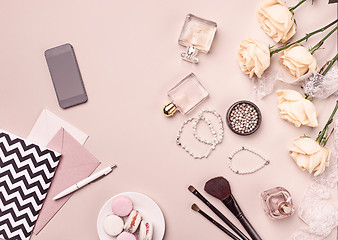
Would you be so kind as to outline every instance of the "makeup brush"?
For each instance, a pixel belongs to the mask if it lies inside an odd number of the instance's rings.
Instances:
[[[215,225],[221,230],[224,232],[230,237],[235,240],[242,240],[240,239],[224,227],[208,215],[203,211],[195,204],[194,203],[191,207],[191,209],[197,212],[198,212],[207,219]]]
[[[231,191],[229,183],[225,178],[221,177],[216,177],[206,182],[205,187],[205,191],[216,198],[222,201],[226,206],[236,217],[241,223],[253,240],[262,240],[261,238],[249,222],[240,208],[234,197],[231,193]]]
[[[241,232],[231,221],[227,218],[215,207],[206,199],[191,185],[188,188],[188,190],[194,194],[196,196],[210,208],[217,216],[233,230],[239,236],[244,240],[251,240]]]

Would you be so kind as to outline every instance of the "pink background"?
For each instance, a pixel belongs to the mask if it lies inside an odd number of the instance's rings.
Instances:
[[[189,208],[194,202],[216,219],[209,209],[186,189],[191,183],[235,223],[240,226],[224,206],[203,191],[204,183],[210,178],[221,175],[229,179],[234,194],[244,212],[263,239],[286,240],[298,228],[307,226],[295,215],[283,221],[272,221],[265,216],[261,207],[259,194],[266,189],[280,185],[288,189],[294,198],[295,205],[298,206],[311,178],[307,173],[300,171],[288,155],[287,149],[292,140],[305,133],[314,138],[320,129],[311,129],[307,127],[296,128],[278,117],[275,93],[260,101],[254,99],[251,81],[240,70],[237,63],[237,52],[240,42],[249,35],[273,44],[272,40],[261,30],[255,16],[259,1],[204,1],[200,0],[172,1],[151,0],[139,1],[95,1],[81,0],[65,1],[34,0],[30,1],[0,1],[0,27],[1,31],[0,46],[1,85],[0,92],[1,112],[0,127],[23,137],[27,136],[43,108],[47,108],[62,118],[90,135],[84,146],[102,162],[100,169],[114,163],[119,167],[107,177],[75,193],[72,197],[38,236],[32,236],[33,240],[81,239],[86,240],[98,239],[96,231],[96,221],[99,210],[106,200],[120,192],[133,191],[143,193],[154,199],[163,211],[166,221],[166,231],[165,240],[198,239],[226,239],[226,235]],[[179,114],[169,119],[162,116],[161,109],[167,102],[166,91],[191,72],[194,72],[210,93],[209,98],[188,116],[193,116],[203,107],[212,107],[224,116],[228,108],[233,102],[243,99],[254,100],[261,109],[263,116],[263,124],[253,136],[243,137],[234,134],[225,125],[225,139],[207,159],[195,160],[174,143],[179,126],[187,117]],[[88,103],[65,110],[61,109],[58,105],[43,53],[47,49],[67,42],[71,43],[75,51],[89,99]],[[210,54],[199,54],[200,63],[196,65],[182,61],[179,54],[185,50],[177,42],[185,17],[189,13],[217,22],[218,28]],[[295,12],[298,28],[294,40],[336,19],[336,5],[327,5],[328,0],[317,0],[312,7],[309,0]],[[271,165],[256,173],[246,176],[238,176],[231,172],[226,164],[227,156],[242,145],[255,149],[271,160]],[[314,53],[320,66],[336,53],[336,35],[327,40],[324,49]],[[315,101],[319,114],[319,122],[322,127],[333,109],[335,98]],[[321,36],[316,36],[304,45],[311,48]],[[271,68],[279,68],[277,55]],[[289,0],[287,5],[292,6],[299,1]],[[333,203],[337,206],[336,196],[334,192]],[[334,233],[327,239],[336,239]]]

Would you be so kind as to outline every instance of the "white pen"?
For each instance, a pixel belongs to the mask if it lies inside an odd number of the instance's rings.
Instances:
[[[75,184],[61,192],[54,197],[53,196],[53,200],[56,200],[65,196],[79,189],[92,182],[101,177],[108,175],[116,165],[112,165],[96,173],[95,173],[88,177]]]

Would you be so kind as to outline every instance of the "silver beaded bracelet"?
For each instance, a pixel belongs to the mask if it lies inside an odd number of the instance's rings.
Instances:
[[[263,168],[271,162],[268,160],[260,154],[254,151],[243,146],[243,147],[240,148],[232,153],[228,158],[228,163],[230,170],[237,174],[242,175],[251,174],[256,172]],[[254,154],[259,157],[264,161],[263,165],[262,165],[257,168],[250,171],[243,172],[238,170],[236,170],[232,167],[232,163],[233,157],[238,153],[242,151],[247,151]]]

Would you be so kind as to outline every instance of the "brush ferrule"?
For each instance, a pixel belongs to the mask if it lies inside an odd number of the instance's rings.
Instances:
[[[243,213],[233,195],[230,195],[222,201],[238,220],[239,219],[243,217]]]

